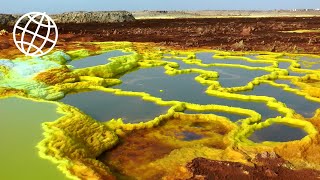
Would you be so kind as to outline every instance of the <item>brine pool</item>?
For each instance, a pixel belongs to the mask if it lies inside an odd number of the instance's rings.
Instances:
[[[16,97],[0,98],[0,139],[5,147],[0,154],[2,171],[0,179],[67,179],[52,162],[39,157],[36,146],[43,138],[43,130],[41,126],[42,122],[49,122],[57,119],[63,115],[56,112],[58,105],[48,102],[39,102]],[[261,121],[283,115],[277,111],[268,107],[265,102],[243,101],[215,96],[211,96],[206,93],[208,86],[199,83],[194,79],[200,74],[192,73],[171,76],[166,74],[164,67],[155,67],[151,68],[141,68],[125,74],[120,77],[122,83],[111,87],[125,91],[144,92],[167,101],[179,101],[204,105],[213,104],[244,108],[253,110],[262,115]],[[166,113],[171,106],[162,106],[152,102],[144,100],[139,96],[122,96],[98,90],[72,92],[59,101],[76,107],[96,120],[103,122],[120,118],[126,123],[133,123],[146,122]],[[201,60],[203,64],[210,64],[209,68],[193,64],[187,64],[180,59],[188,56],[179,56],[179,59],[174,59],[175,56],[164,58],[163,61],[179,63],[179,69],[189,69],[194,68],[218,72],[220,76],[216,79],[222,87],[233,87],[244,86],[253,79],[271,73],[263,69],[255,70],[248,70],[237,67],[215,66],[214,63],[225,64],[239,64],[254,67],[263,67],[272,66],[272,63],[253,62],[245,61],[240,58],[228,59],[215,59],[212,53],[196,53],[197,59]],[[261,83],[249,91],[235,92],[244,95],[253,95],[273,97],[306,118],[311,118],[320,106],[318,102],[309,101],[304,97],[285,90],[279,87],[274,87],[266,83]],[[255,132],[248,138],[255,142],[272,141],[283,142],[301,139],[307,134],[301,129],[276,123]],[[106,64],[109,58],[128,54],[121,51],[112,51],[107,53],[70,62],[76,69]],[[197,111],[186,109],[184,114],[214,114],[226,117],[233,122],[238,122],[247,117],[243,115],[235,114],[231,112],[207,111]],[[300,57],[299,62],[302,68],[316,69],[320,67],[315,59]],[[287,79],[277,79],[273,81],[279,84],[286,84],[295,89],[300,89]],[[186,141],[191,141],[203,138],[189,132],[185,132]],[[289,69],[290,63],[279,62],[279,68]],[[303,76],[306,74],[289,71],[290,76]],[[255,60],[254,56],[247,56]],[[8,154],[15,154],[9,157]],[[15,169],[19,169],[18,174]]]
[[[195,81],[195,77],[199,75],[197,73],[183,74],[172,76],[166,75],[164,67],[155,67],[151,68],[142,68],[128,73],[119,78],[122,83],[111,88],[121,89],[125,91],[144,92],[167,101],[175,100],[185,102],[200,104],[214,104],[245,108],[253,110],[261,114],[263,122],[266,119],[284,115],[270,108],[264,102],[243,101],[227,99],[208,95],[205,92],[208,87]],[[135,123],[148,121],[162,114],[165,114],[170,107],[166,107],[158,105],[152,102],[145,101],[138,97],[119,96],[100,91],[90,91],[67,95],[61,101],[79,108],[81,110],[99,121],[107,121],[114,118],[121,118],[127,123]],[[193,64],[189,64],[177,59],[167,56],[164,61],[179,63],[179,69],[186,69],[195,68],[210,71],[215,71],[219,73],[219,78],[217,79],[222,87],[229,87],[244,86],[253,79],[271,73],[264,70],[247,70],[242,68],[217,66],[204,67]],[[239,93],[249,95],[264,95],[276,98],[279,101],[286,103],[287,106],[308,119],[313,116],[316,109],[320,107],[319,103],[310,101],[301,96],[285,91],[281,88],[275,87],[265,84],[260,84],[259,86],[255,86],[253,90]],[[302,138],[307,134],[299,128],[295,128],[280,124],[274,124],[269,127],[255,132],[250,139],[257,142],[266,141],[288,141]],[[271,63],[252,62],[244,61],[239,58],[231,59],[215,59],[212,53],[197,53],[197,59],[201,59],[204,64],[224,63],[225,64],[240,64],[255,67],[262,67],[271,66]],[[196,111],[186,110],[185,113],[190,114],[195,114],[199,113],[206,114],[210,113],[226,117],[234,122],[247,117],[236,114],[222,112]],[[281,84],[287,84],[293,88],[299,89],[288,80],[277,79],[275,82]],[[291,63],[279,63],[280,68],[288,68]],[[275,138],[271,135],[276,131],[281,133]],[[303,75],[305,74],[291,72],[291,75]],[[91,66],[90,61],[86,60],[86,66]],[[90,60],[95,66],[95,59]],[[178,58],[183,58],[186,56],[181,56]],[[80,63],[81,59],[76,61]],[[281,134],[287,134],[282,136]]]

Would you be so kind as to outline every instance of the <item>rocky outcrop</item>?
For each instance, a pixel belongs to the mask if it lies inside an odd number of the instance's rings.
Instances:
[[[50,16],[55,20],[56,23],[102,23],[121,22],[134,21],[135,19],[132,14],[126,11],[105,11],[89,12],[85,12],[81,11],[79,12],[71,12],[54,15]]]
[[[76,24],[85,23],[106,23],[119,22],[123,22],[134,21],[135,19],[131,13],[126,11],[102,11],[90,12],[80,11],[78,12],[69,12],[60,14],[50,15],[56,23],[78,23]],[[22,15],[1,14],[0,15],[0,25],[7,26],[13,26],[18,19]],[[25,23],[27,22],[23,22],[21,23]]]
[[[9,14],[0,14],[0,25],[14,25],[14,24],[16,20],[16,19],[13,15]]]
[[[187,167],[192,174],[192,176],[189,180],[193,179],[197,179],[200,177],[205,180],[214,179],[224,180],[235,179],[239,180],[256,179],[312,179],[316,179],[320,176],[320,171],[309,169],[296,169],[289,163],[280,157],[276,155],[272,158],[272,154],[267,153],[264,158],[262,154],[258,154],[254,161],[254,166],[248,166],[237,162],[221,161],[211,160],[203,158],[197,158],[188,163]]]

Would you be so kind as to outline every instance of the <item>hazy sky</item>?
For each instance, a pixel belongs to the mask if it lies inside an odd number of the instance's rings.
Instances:
[[[255,9],[258,10],[264,10],[281,9],[320,8],[320,0],[0,0],[0,13],[24,13],[32,11],[37,11],[51,13],[80,10],[90,11],[99,10],[220,10],[237,9],[244,10],[242,9],[251,10]]]

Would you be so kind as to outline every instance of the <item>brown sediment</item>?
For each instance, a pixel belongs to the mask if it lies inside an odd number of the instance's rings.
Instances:
[[[236,180],[246,179],[244,180],[251,179],[264,180],[271,179],[316,179],[320,178],[320,171],[317,171],[309,169],[304,169],[294,170],[291,164],[281,158],[277,156],[273,156],[268,153],[263,153],[267,155],[258,154],[255,160],[254,166],[249,166],[236,162],[220,161],[210,160],[202,158],[195,158],[192,162],[188,163],[187,168],[192,172],[192,176],[189,180],[200,180],[198,179],[206,180],[210,180],[217,179],[221,180],[223,179],[227,180],[232,179],[238,179]]]
[[[159,158],[161,158],[170,153],[170,152],[176,148],[161,142],[157,142],[156,139],[148,139],[145,134],[141,133],[132,132],[119,143],[116,147],[102,155],[99,159],[109,167],[115,176],[120,177],[124,177],[124,176],[128,177],[132,176],[137,178],[138,174],[134,169],[138,168],[151,162]],[[130,170],[134,170],[131,173]]]
[[[261,51],[311,53],[319,53],[320,36],[318,32],[292,33],[286,33],[284,32],[305,29],[318,29],[320,26],[320,17],[275,17],[273,18],[222,18],[200,19],[166,19],[140,20],[129,22],[119,23],[95,24],[58,24],[59,30],[59,47],[64,47],[66,43],[75,42],[108,41],[152,42],[175,48],[208,48],[226,50]],[[0,49],[1,55],[3,50],[10,48],[13,44],[11,34],[0,36],[1,45]],[[13,27],[2,27],[11,32]]]
[[[78,40],[84,37],[89,37],[96,41],[119,41],[142,42],[153,42],[178,48],[188,48],[207,47],[216,49],[231,50],[243,50],[248,51],[253,50],[272,51],[281,52],[279,51],[292,52],[320,52],[319,45],[320,42],[319,33],[285,33],[281,32],[300,29],[316,29],[320,27],[320,17],[302,18],[289,18],[223,18],[201,19],[139,20],[133,22],[104,24],[99,25],[95,24],[77,25],[60,24],[60,33],[64,34],[70,32],[74,33],[74,37],[69,38],[70,41]]]

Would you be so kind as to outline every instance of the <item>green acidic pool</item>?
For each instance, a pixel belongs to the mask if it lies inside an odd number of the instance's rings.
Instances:
[[[40,158],[36,146],[43,138],[41,123],[53,121],[62,116],[56,112],[57,106],[53,104],[17,98],[7,98],[3,99],[0,99],[0,140],[2,143],[0,157],[1,161],[0,168],[1,168],[0,179],[5,180],[39,180],[44,179],[49,180],[55,180],[66,179],[65,175],[58,170],[55,164],[52,163],[48,160]]]

